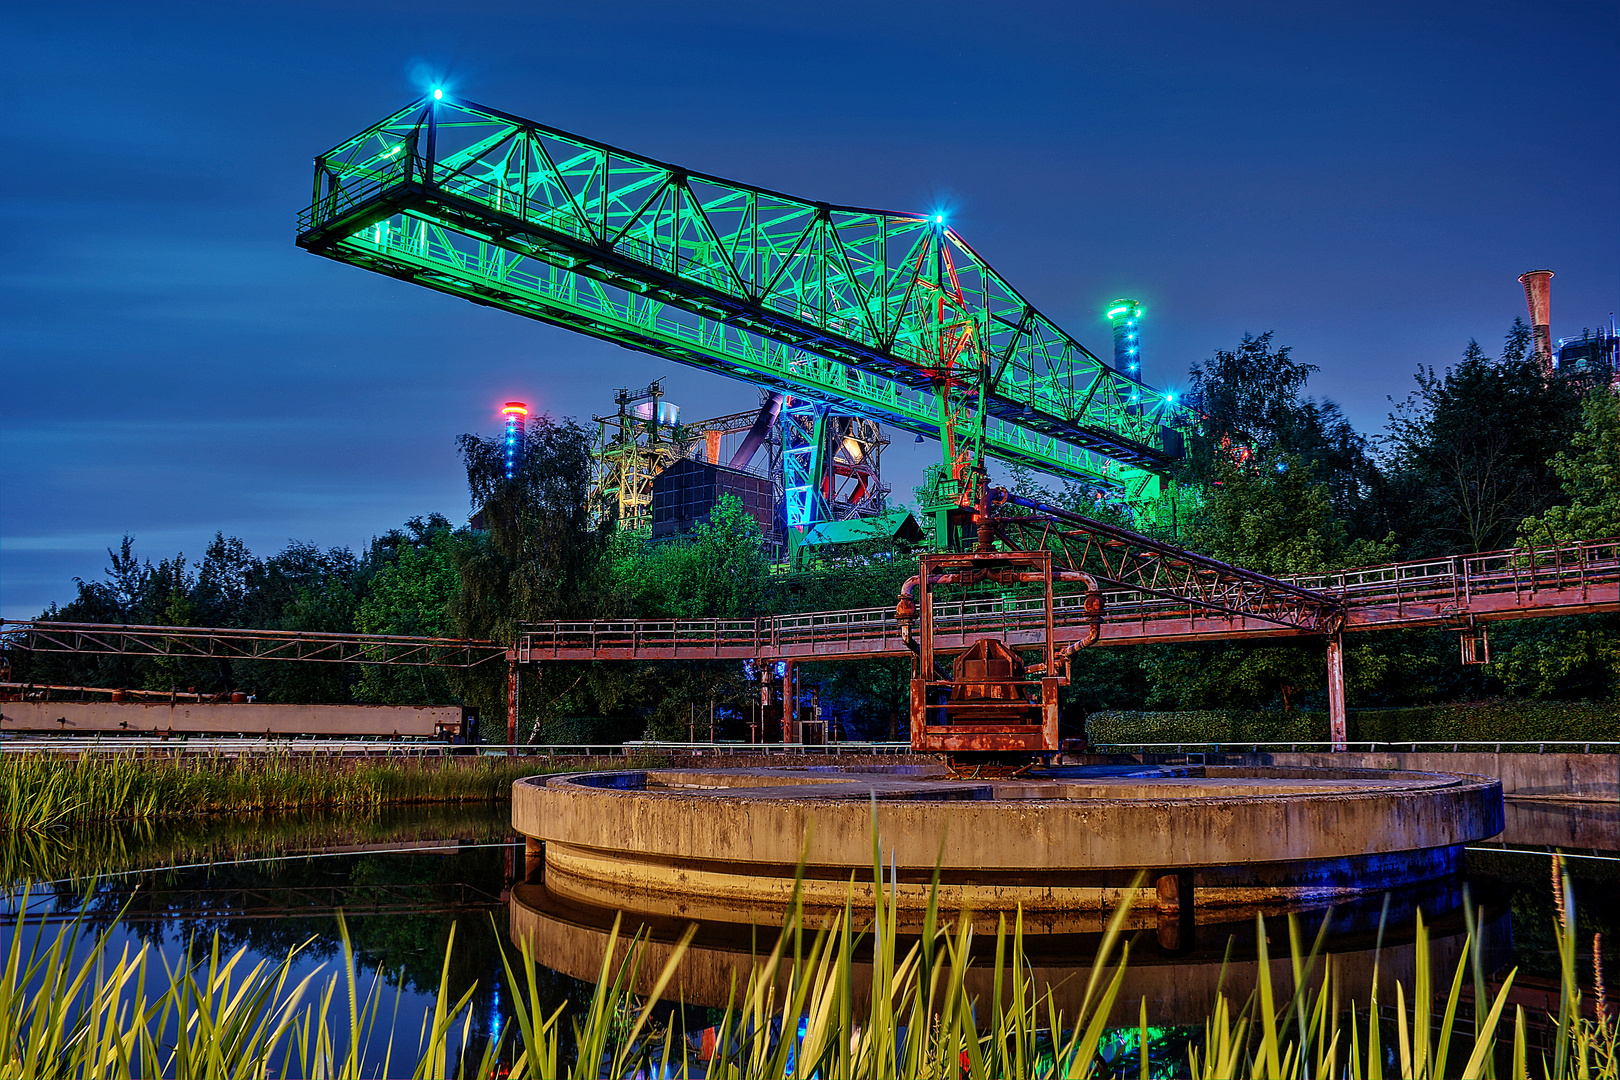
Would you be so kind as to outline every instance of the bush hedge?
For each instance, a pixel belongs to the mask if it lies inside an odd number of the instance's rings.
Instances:
[[[1348,710],[1347,722],[1350,741],[1481,741],[1620,740],[1620,711],[1614,703],[1519,700],[1490,700],[1394,708]],[[1131,743],[1303,742],[1328,740],[1328,719],[1326,711],[1280,711],[1208,710],[1176,712],[1111,711],[1093,713],[1086,721],[1087,738],[1093,745]]]

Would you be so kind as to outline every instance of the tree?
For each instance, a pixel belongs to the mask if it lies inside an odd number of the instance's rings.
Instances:
[[[233,625],[257,628],[343,633],[352,632],[362,586],[359,561],[350,549],[334,547],[323,550],[311,542],[294,541],[272,558],[253,562],[246,570],[244,598]],[[350,664],[292,663],[274,660],[238,662],[233,668],[241,688],[267,700],[282,703],[344,703],[352,700],[352,686],[359,674]]]
[[[1519,543],[1524,545],[1604,538],[1620,535],[1620,402],[1613,393],[1602,387],[1593,389],[1582,402],[1582,429],[1571,438],[1572,451],[1559,450],[1552,459],[1551,466],[1569,503],[1550,507],[1540,515],[1527,516],[1519,525]]]
[[[1295,449],[1297,430],[1302,423],[1299,395],[1318,366],[1293,360],[1290,347],[1273,348],[1271,330],[1257,336],[1245,334],[1236,351],[1217,350],[1211,360],[1192,366],[1188,404],[1201,415],[1189,457],[1196,469],[1230,456],[1221,451],[1235,443],[1261,454]]]
[[[1186,476],[1202,485],[1202,503],[1182,539],[1189,548],[1248,569],[1276,576],[1309,575],[1344,567],[1389,561],[1396,554],[1392,535],[1377,541],[1379,518],[1373,509],[1383,480],[1367,453],[1367,444],[1330,401],[1303,400],[1300,395],[1316,367],[1293,359],[1288,347],[1273,347],[1270,333],[1245,337],[1235,351],[1218,350],[1210,361],[1193,367],[1190,403],[1202,416],[1187,457]],[[1286,710],[1323,694],[1326,665],[1318,645],[1189,645],[1140,650],[1145,699],[1152,705],[1179,708],[1281,707]]]
[[[590,439],[577,423],[541,415],[528,423],[516,476],[506,477],[504,439],[485,439],[468,433],[458,440],[480,529],[468,530],[453,547],[459,587],[447,610],[453,635],[514,643],[524,622],[600,614],[602,596],[600,576],[608,534],[590,525],[586,503],[590,473]],[[485,718],[506,713],[505,672],[489,664],[451,673],[452,687]],[[556,700],[563,691],[557,686],[584,676],[566,676],[559,665],[544,665],[524,691],[532,701]]]
[[[409,532],[394,530],[373,540],[365,564],[371,573],[356,613],[356,628],[360,633],[440,637],[447,635],[448,607],[457,592],[456,542],[448,519],[435,513],[427,518],[413,517],[405,524]],[[411,666],[365,666],[355,689],[356,700],[390,704],[443,704],[455,701],[441,668]]]
[[[1273,575],[1314,574],[1337,568],[1386,562],[1394,557],[1394,544],[1349,539],[1347,527],[1334,512],[1330,488],[1315,478],[1313,465],[1296,454],[1274,454],[1252,461],[1249,467],[1226,466],[1207,492],[1200,518],[1187,530],[1186,541],[1190,548],[1242,567]]]
[[[772,566],[765,554],[760,525],[735,496],[725,495],[717,502],[707,523],[701,524],[683,536],[652,545],[643,535],[626,530],[614,537],[609,548],[607,575],[609,592],[618,607],[648,618],[745,618],[764,612]]]
[[[1367,439],[1354,429],[1335,402],[1300,397],[1317,366],[1293,360],[1290,347],[1272,347],[1272,331],[1256,336],[1246,335],[1235,351],[1217,350],[1212,359],[1192,367],[1188,403],[1201,417],[1190,443],[1184,466],[1184,478],[1206,486],[1229,484],[1231,472],[1252,475],[1285,462],[1290,469],[1307,464],[1311,480],[1323,489],[1333,516],[1350,538],[1378,539],[1389,533],[1387,521],[1380,515],[1383,478],[1370,455]]]
[[[1525,356],[1525,328],[1517,321],[1500,359],[1491,360],[1476,341],[1470,341],[1457,365],[1438,375],[1430,368],[1416,372],[1417,389],[1391,415],[1386,451],[1393,472],[1391,502],[1410,555],[1492,550],[1510,546],[1522,521],[1545,512],[1562,494],[1552,461],[1569,444],[1579,425],[1579,398],[1568,383],[1544,380],[1533,358]]]

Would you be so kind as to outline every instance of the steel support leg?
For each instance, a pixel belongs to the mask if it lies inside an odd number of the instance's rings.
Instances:
[[[760,742],[768,742],[768,717],[771,700],[771,690],[770,669],[767,661],[759,660],[759,671],[759,706],[757,716],[757,724],[751,726],[751,743],[756,733]]]
[[[1343,665],[1343,634],[1336,633],[1328,638],[1327,653],[1327,681],[1330,736],[1333,751],[1339,752],[1347,750],[1346,700]]]
[[[796,705],[795,692],[796,664],[788,660],[784,665],[782,688],[781,743],[789,742],[793,727],[793,716]]]
[[[508,651],[509,672],[508,677],[507,710],[507,733],[508,755],[514,754],[517,735],[519,700],[519,672],[515,651]]]

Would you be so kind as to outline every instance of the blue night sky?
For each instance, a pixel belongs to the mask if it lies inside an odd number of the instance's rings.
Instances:
[[[1613,3],[640,4],[458,3],[95,4],[12,0],[0,10],[8,98],[0,337],[0,610],[16,618],[73,598],[72,576],[97,577],[126,531],[144,556],[199,555],[217,529],[268,556],[292,539],[355,547],[416,513],[468,513],[454,437],[497,430],[496,406],[511,396],[581,419],[611,408],[611,389],[661,377],[688,419],[752,406],[751,388],[305,254],[293,246],[294,216],[308,198],[312,156],[441,82],[451,93],[669,161],[825,201],[907,210],[948,208],[957,231],[1039,306],[1099,354],[1109,349],[1103,303],[1121,294],[1143,301],[1145,376],[1159,385],[1184,386],[1189,365],[1264,329],[1321,369],[1309,391],[1338,400],[1361,429],[1377,431],[1418,366],[1452,363],[1472,336],[1494,351],[1523,302],[1518,273],[1552,266],[1554,336],[1602,324],[1617,307],[1617,5]],[[889,456],[888,480],[907,494],[926,451],[903,436]]]

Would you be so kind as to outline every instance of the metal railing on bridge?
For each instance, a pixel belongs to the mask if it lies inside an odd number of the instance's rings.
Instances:
[[[0,643],[38,652],[250,660],[285,660],[415,666],[470,667],[505,656],[506,648],[486,640],[436,637],[236,628],[96,624],[25,620],[0,620]]]
[[[1343,600],[1347,613],[1346,630],[1440,623],[1474,614],[1487,619],[1557,614],[1567,611],[1620,608],[1620,539],[1607,539],[1421,560],[1281,579]],[[558,621],[525,625],[518,643],[519,662],[547,659],[642,659],[855,657],[905,654],[893,608],[881,607],[735,619]],[[1205,612],[1192,603],[1125,590],[1105,590],[1104,626],[1137,623],[1142,641],[1174,629],[1178,638],[1228,635],[1234,620]],[[980,636],[1010,637],[1044,628],[1041,598],[1008,598],[937,604],[933,612],[939,633],[964,640]],[[1085,620],[1082,595],[1053,598],[1060,633],[1079,634]],[[1246,630],[1248,636],[1298,633],[1282,627]]]

